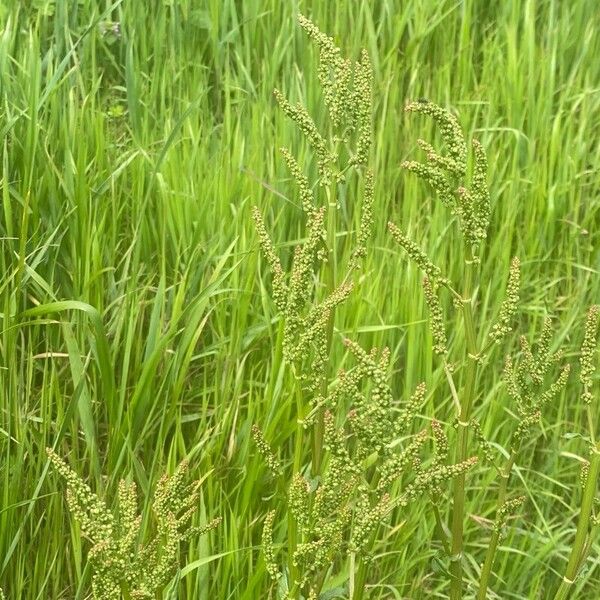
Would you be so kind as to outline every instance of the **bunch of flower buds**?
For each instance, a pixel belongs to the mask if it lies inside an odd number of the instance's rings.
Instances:
[[[519,416],[519,423],[517,429],[513,435],[512,445],[515,450],[519,448],[522,441],[531,427],[538,422],[544,405],[553,400],[566,385],[570,370],[570,365],[566,364],[560,370],[557,377],[549,381],[551,367],[563,358],[561,352],[551,353],[550,347],[552,328],[552,320],[548,317],[545,321],[537,344],[532,348],[526,338],[522,336],[520,340],[521,346],[521,357],[515,362],[510,356],[506,357],[504,372],[504,381],[509,394],[515,402]]]
[[[92,585],[94,597],[99,600],[120,600],[123,588],[127,589],[132,598],[154,598],[166,585],[176,569],[180,543],[203,534],[216,527],[221,519],[216,519],[203,526],[191,526],[190,521],[199,503],[199,482],[186,483],[188,468],[187,462],[182,462],[172,476],[164,475],[157,484],[152,509],[156,530],[155,534],[143,545],[142,515],[137,514],[137,494],[135,484],[120,481],[118,493],[118,510],[114,514],[107,506],[73,470],[51,448],[47,450],[50,461],[60,475],[65,479],[67,487],[67,503],[74,517],[79,523],[83,533],[93,544],[88,556],[93,570]]]
[[[326,370],[328,345],[327,340],[328,324],[335,308],[349,296],[353,286],[348,281],[350,273],[365,255],[367,242],[373,228],[373,207],[375,192],[373,171],[366,168],[372,139],[372,76],[370,62],[365,51],[357,62],[342,58],[340,48],[308,19],[299,14],[298,22],[318,47],[320,56],[319,77],[333,130],[341,133],[330,138],[320,131],[305,107],[300,104],[292,105],[279,90],[275,90],[275,98],[287,117],[291,119],[306,138],[316,157],[320,188],[340,182],[350,167],[363,174],[363,197],[360,210],[360,218],[354,247],[343,282],[329,292],[322,301],[317,301],[314,271],[316,261],[326,261],[334,249],[324,247],[324,240],[335,238],[334,232],[326,233],[324,224],[325,206],[319,206],[319,194],[315,193],[299,162],[288,148],[282,148],[283,158],[297,186],[302,207],[306,217],[306,241],[296,248],[290,275],[285,274],[259,210],[254,207],[253,216],[261,247],[273,274],[273,296],[276,306],[284,320],[284,354],[287,361],[294,365],[297,374],[313,394],[323,387]],[[341,142],[354,149],[345,164],[339,164],[340,158],[335,148]],[[355,145],[349,144],[348,135],[353,135]]]

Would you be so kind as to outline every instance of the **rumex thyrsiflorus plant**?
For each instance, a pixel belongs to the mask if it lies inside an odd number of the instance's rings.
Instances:
[[[115,512],[52,450],[48,448],[47,453],[52,464],[65,481],[67,486],[66,498],[68,506],[82,533],[92,544],[89,554],[89,561],[93,570],[92,582],[93,593],[96,600],[107,600],[159,598],[176,571],[179,561],[179,550],[182,543],[205,534],[219,524],[220,517],[202,526],[193,526],[190,521],[198,508],[200,482],[187,483],[188,465],[185,461],[180,464],[172,475],[165,475],[157,482],[150,513],[146,515],[138,514],[138,497],[135,482],[119,481],[117,506]]]
[[[119,480],[137,484],[138,554],[159,529],[152,501],[162,469],[174,474],[178,457],[190,457],[189,482],[205,473],[191,526],[224,517],[214,532],[180,543],[174,575],[154,600],[278,600],[289,594],[326,600],[448,599],[453,584],[466,600],[598,599],[600,586],[598,507],[598,355],[583,315],[600,300],[600,73],[597,1],[435,2],[174,0],[93,2],[44,0],[3,0],[0,10],[0,585],[7,600],[91,600],[95,568],[111,561],[84,532],[63,498],[67,486],[44,452],[49,443],[119,522]],[[275,260],[273,272],[259,246],[250,206],[256,204]],[[472,301],[466,304],[466,237],[473,243]],[[480,354],[470,366],[465,311],[469,309]],[[469,470],[448,480],[462,435]],[[469,419],[460,419],[471,367],[474,380]],[[307,22],[297,27],[298,8],[336,41],[332,44]],[[453,554],[452,519],[462,528],[462,552]],[[127,543],[115,528],[112,546]],[[372,96],[359,92],[369,78]],[[119,597],[134,593],[119,583]]]
[[[368,55],[363,51],[359,62],[343,59],[339,47],[302,15],[298,21],[320,49],[319,77],[329,115],[330,130],[322,134],[302,104],[293,106],[276,90],[277,102],[308,139],[317,165],[317,181],[313,185],[289,149],[281,151],[295,181],[307,222],[305,240],[296,247],[290,275],[286,274],[258,209],[253,210],[260,243],[272,271],[274,301],[281,315],[284,354],[296,377],[297,426],[292,464],[279,461],[258,427],[253,428],[256,443],[278,485],[280,505],[266,515],[262,540],[267,568],[285,598],[318,598],[333,575],[353,600],[363,597],[379,527],[397,507],[406,507],[410,501],[430,496],[436,535],[448,558],[448,595],[455,600],[465,593],[465,564],[466,479],[481,454],[481,467],[497,472],[496,510],[478,572],[469,571],[468,580],[481,600],[487,597],[497,548],[512,516],[527,498],[509,487],[513,468],[528,439],[535,439],[533,426],[540,421],[543,407],[560,394],[567,382],[570,366],[561,363],[563,352],[552,352],[552,318],[547,315],[537,341],[533,345],[522,335],[518,354],[508,353],[503,374],[505,398],[511,400],[516,424],[506,440],[498,441],[505,449],[501,457],[483,433],[484,426],[472,417],[475,405],[484,395],[479,387],[483,370],[495,369],[494,351],[512,331],[519,304],[520,260],[514,257],[508,274],[505,295],[496,308],[484,310],[477,297],[485,286],[479,267],[487,239],[491,216],[486,154],[479,140],[467,140],[455,114],[425,99],[407,103],[406,111],[432,117],[440,132],[444,150],[438,152],[431,143],[418,139],[426,162],[405,161],[402,166],[428,183],[453,216],[461,236],[462,259],[460,272],[446,272],[393,222],[388,223],[391,236],[423,272],[423,292],[429,311],[434,351],[440,356],[453,404],[454,432],[449,440],[439,422],[431,421],[431,437],[425,429],[412,436],[411,429],[427,393],[422,383],[405,404],[396,401],[385,374],[390,365],[388,349],[365,351],[356,342],[344,340],[357,365],[334,376],[329,360],[334,334],[335,308],[353,292],[353,274],[366,250],[375,211],[374,173],[368,168],[371,79]],[[336,212],[340,187],[346,186],[350,176],[363,181],[356,249],[347,265],[340,265],[336,252]],[[594,492],[588,478],[570,574],[581,564]],[[585,401],[589,401],[592,343],[588,324],[582,362]],[[309,434],[313,443],[310,464],[302,459]],[[450,503],[442,505],[443,488],[451,486]],[[590,472],[594,475],[599,465],[591,461]],[[449,527],[442,521],[448,507]],[[358,201],[349,208],[357,213]],[[454,314],[445,314],[449,303]],[[429,436],[434,443],[427,453]],[[450,302],[441,301],[445,292]]]
[[[292,480],[282,487],[287,515],[284,550],[286,568],[279,568],[272,536],[277,512],[270,512],[265,521],[263,540],[268,569],[290,598],[317,597],[336,570],[348,569],[348,591],[353,600],[363,598],[369,562],[379,526],[396,507],[404,507],[423,494],[436,492],[445,481],[463,474],[476,463],[476,458],[467,456],[448,466],[446,437],[439,423],[432,426],[435,451],[426,458],[420,458],[429,437],[426,430],[410,437],[411,425],[426,395],[425,385],[418,386],[404,405],[398,404],[387,381],[390,355],[388,349],[366,351],[350,339],[344,342],[357,363],[353,370],[340,372],[333,381],[328,359],[333,338],[335,309],[353,290],[352,278],[365,252],[373,220],[374,176],[368,166],[371,131],[371,70],[368,55],[364,50],[358,62],[343,59],[339,48],[302,15],[298,21],[320,49],[319,77],[329,114],[331,133],[322,135],[303,105],[292,106],[277,90],[274,95],[286,115],[295,121],[310,143],[317,161],[318,183],[312,187],[298,162],[286,148],[281,152],[296,182],[307,221],[306,240],[295,248],[291,273],[286,275],[258,209],[253,210],[260,242],[273,274],[273,298],[282,316],[284,355],[297,376],[297,426],[294,458],[290,466],[280,465],[258,428],[253,429],[257,445],[274,477]],[[342,265],[337,257],[336,230],[339,190],[351,176],[362,178],[362,202],[355,201],[349,208],[360,212],[354,250],[347,265]],[[313,451],[310,465],[303,464],[302,455],[308,430],[311,434]],[[396,483],[402,476],[404,485],[399,490]]]

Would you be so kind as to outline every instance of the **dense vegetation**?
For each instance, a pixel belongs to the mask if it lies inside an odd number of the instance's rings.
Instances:
[[[588,309],[600,300],[600,66],[599,14],[593,1],[426,2],[173,0],[164,2],[9,0],[0,5],[0,128],[2,135],[0,242],[0,585],[9,599],[90,598],[94,568],[89,542],[121,536],[111,551],[116,556],[157,532],[167,548],[149,560],[143,549],[133,564],[150,570],[143,583],[156,597],[252,599],[322,592],[322,598],[385,598],[476,597],[490,545],[497,545],[486,592],[490,598],[549,598],[573,575],[566,597],[595,599],[600,593],[599,523],[576,536],[579,515],[599,471],[589,452],[599,428],[600,388]],[[290,346],[272,272],[259,243],[264,230],[288,272],[294,248],[310,245],[310,212],[278,148],[288,146],[314,182],[322,176],[282,97],[305,106],[321,130],[328,127],[318,46],[297,23],[298,9],[332,37],[344,56],[370,67],[373,129],[368,157],[339,156],[352,167],[337,193],[337,231],[326,218],[325,250],[334,248],[339,281],[327,265],[303,274],[321,300],[344,280],[354,285],[325,317],[316,339],[327,364],[294,365],[315,350]],[[422,138],[443,154],[444,143],[430,117],[435,105],[486,152],[491,213],[474,274],[466,276],[460,231],[471,236],[462,205],[453,214],[404,162],[423,159],[416,140]],[[303,395],[327,399],[338,387],[340,368],[370,378],[399,416],[411,417],[400,443],[427,446],[422,458],[410,454],[416,473],[365,509],[362,482],[379,490],[372,454],[391,429],[367,430],[351,430],[352,411],[328,411],[352,400],[304,402]],[[340,458],[353,491],[347,495],[353,523],[373,508],[380,518],[360,543],[352,536],[347,555],[333,556],[337,541],[345,549],[348,521],[330,531],[331,553],[302,555],[320,569],[294,587],[296,535],[320,535],[322,523],[301,517],[315,511],[302,486],[312,494],[327,478],[333,457],[344,457],[346,439],[334,424],[345,426],[353,462],[361,464],[360,485]],[[473,364],[469,419],[455,419],[471,357],[463,318],[464,300],[472,300],[479,341],[501,329],[501,343]],[[461,290],[436,300],[439,280],[422,286],[421,265],[406,259],[406,233]],[[502,313],[510,271],[516,280],[514,256],[520,259],[519,301]],[[444,531],[448,523],[458,540],[452,509],[464,497],[459,553]],[[573,371],[548,402],[533,402],[560,379],[565,364]],[[372,224],[361,212],[373,171]],[[418,488],[415,501],[388,506],[407,486]],[[443,338],[436,315],[456,312]],[[95,530],[83,514],[88,506],[96,507]],[[458,448],[468,421],[469,453]],[[567,568],[574,546],[586,557]],[[421,467],[437,479],[423,484]],[[178,555],[180,568],[174,574],[169,560]],[[494,329],[499,313],[510,325]],[[332,204],[329,187],[320,204]],[[201,485],[183,483],[182,472]],[[500,480],[510,470],[508,490]],[[351,119],[365,107],[349,108]]]

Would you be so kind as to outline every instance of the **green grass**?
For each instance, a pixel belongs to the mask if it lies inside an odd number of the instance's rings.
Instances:
[[[477,2],[353,1],[296,3],[267,0],[65,2],[7,0],[0,7],[0,188],[0,585],[11,599],[88,598],[87,545],[65,507],[62,481],[49,469],[44,448],[51,445],[96,489],[114,495],[120,478],[133,477],[146,498],[161,474],[189,455],[195,476],[206,476],[199,519],[224,518],[219,529],[189,547],[176,598],[266,598],[271,584],[258,548],[272,484],[249,438],[252,423],[259,423],[273,446],[289,461],[295,425],[290,376],[277,349],[278,323],[270,292],[270,276],[260,255],[249,211],[255,203],[268,218],[276,244],[288,245],[300,235],[301,215],[277,147],[301,141],[296,130],[274,105],[274,86],[318,111],[317,56],[293,18],[299,8],[351,55],[366,47],[374,65],[376,222],[362,284],[336,315],[333,364],[344,361],[342,334],[351,334],[364,346],[391,346],[397,394],[425,379],[433,391],[424,416],[451,421],[451,400],[433,351],[417,272],[386,233],[387,220],[398,222],[452,273],[460,267],[448,214],[422,185],[398,166],[415,152],[416,137],[431,139],[430,122],[403,114],[405,100],[423,96],[459,111],[461,124],[482,141],[488,152],[493,209],[490,241],[482,258],[481,310],[486,311],[501,299],[512,255],[522,259],[523,289],[518,334],[540,327],[545,312],[556,315],[556,338],[573,350],[580,343],[584,310],[600,298],[600,81],[600,19],[593,0]],[[568,432],[584,432],[587,420],[572,386],[545,412],[543,429],[520,458],[512,485],[528,498],[523,514],[499,549],[491,586],[501,598],[548,598],[558,587],[575,533],[579,460],[587,446]],[[369,576],[371,598],[445,598],[448,578],[437,564],[431,513],[423,502],[402,513],[385,533]],[[466,578],[476,580],[490,533],[481,520],[494,517],[495,495],[488,490],[492,474],[467,475]],[[503,359],[498,351],[487,365],[475,411],[488,437],[507,444],[508,400],[499,382]],[[573,597],[595,599],[600,593],[600,546],[597,541]],[[114,40],[99,33],[98,21],[119,21],[121,36]]]

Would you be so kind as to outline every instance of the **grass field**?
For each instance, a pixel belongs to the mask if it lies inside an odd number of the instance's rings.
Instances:
[[[277,148],[303,145],[298,129],[278,109],[272,93],[275,87],[322,115],[317,51],[294,20],[302,10],[352,58],[365,47],[373,64],[374,131],[372,161],[376,179],[374,231],[352,295],[336,312],[330,362],[336,367],[351,364],[341,338],[349,336],[366,348],[390,346],[394,394],[403,399],[422,380],[430,389],[419,419],[426,424],[434,417],[451,427],[455,414],[442,365],[433,352],[420,275],[387,233],[387,221],[399,223],[449,274],[460,273],[462,260],[451,215],[401,163],[417,154],[416,138],[433,139],[432,122],[403,112],[406,101],[423,96],[456,112],[465,131],[481,140],[488,153],[492,214],[488,241],[483,248],[477,297],[480,332],[488,330],[503,296],[512,256],[520,256],[522,268],[521,304],[511,335],[480,369],[474,414],[499,454],[506,453],[513,412],[501,381],[504,352],[518,348],[518,335],[540,330],[544,315],[553,315],[554,342],[576,366],[586,309],[600,300],[600,17],[595,1],[509,0],[503,2],[363,0],[281,2],[276,0],[75,1],[7,0],[0,4],[0,192],[0,586],[10,600],[91,598],[90,546],[64,503],[64,481],[50,468],[45,447],[53,449],[98,492],[114,499],[119,479],[135,479],[144,503],[161,475],[188,457],[194,477],[203,479],[195,524],[222,517],[220,527],[182,547],[180,580],[164,598],[252,600],[277,596],[260,551],[264,516],[275,504],[273,484],[250,436],[256,423],[286,466],[292,459],[296,420],[293,374],[282,359],[279,317],[272,300],[270,271],[259,249],[250,210],[258,205],[277,248],[284,254],[303,234],[303,219],[294,187]],[[530,436],[514,468],[510,489],[527,500],[498,548],[488,598],[552,598],[561,581],[574,539],[581,496],[578,476],[590,429],[575,376],[544,411],[541,426]],[[430,502],[412,503],[382,527],[367,574],[365,599],[448,598],[449,563],[436,539]],[[496,476],[480,464],[466,476],[464,598],[474,597],[496,507]],[[569,598],[600,598],[600,541],[592,537],[589,556]],[[447,522],[451,504],[450,486],[446,486],[438,507]],[[451,347],[462,347],[460,327],[450,334]],[[355,228],[354,214],[342,214],[345,230]],[[301,464],[310,463],[311,447],[301,447]],[[340,260],[348,259],[349,246],[341,243]],[[352,567],[340,566],[341,586]],[[275,542],[283,543],[285,531],[279,527]]]

